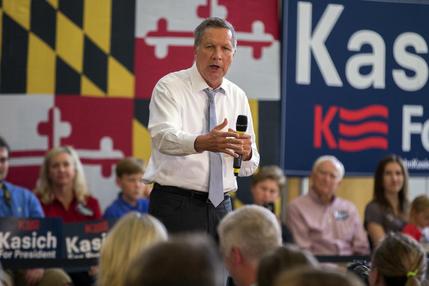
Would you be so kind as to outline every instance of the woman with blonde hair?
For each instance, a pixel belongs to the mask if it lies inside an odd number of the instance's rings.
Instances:
[[[369,274],[369,282],[370,286],[417,286],[422,284],[426,277],[426,268],[427,262],[425,252],[420,244],[412,238],[400,233],[391,233],[383,240],[381,242],[374,252],[372,260],[371,270]]]
[[[91,196],[88,190],[81,162],[75,150],[72,147],[66,146],[64,147],[56,147],[52,149],[46,154],[41,170],[37,186],[35,191],[41,202],[46,217],[61,217],[64,222],[78,222],[102,218],[99,204],[97,199]]]
[[[125,285],[126,274],[132,260],[137,256],[145,249],[158,242],[167,240],[167,232],[163,224],[156,218],[148,214],[142,214],[133,211],[121,218],[110,231],[102,245],[99,262],[99,269],[97,281],[98,286],[114,285],[119,286]]]
[[[38,181],[35,191],[40,201],[46,217],[59,217],[66,223],[89,221],[96,220],[101,218],[101,212],[98,200],[90,195],[86,182],[82,165],[77,153],[72,147],[67,146],[52,148],[45,156]],[[74,285],[85,286],[94,284],[94,278],[92,273],[84,271],[85,272],[69,272],[68,274],[72,279]]]

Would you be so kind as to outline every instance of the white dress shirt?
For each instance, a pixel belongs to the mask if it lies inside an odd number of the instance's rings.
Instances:
[[[209,153],[205,151],[199,154],[194,148],[194,142],[197,137],[208,132],[208,97],[203,90],[209,87],[200,74],[194,64],[191,68],[171,73],[163,77],[156,85],[153,91],[149,108],[150,112],[148,127],[152,138],[152,151],[148,166],[143,178],[147,182],[155,182],[161,185],[167,185],[194,190],[207,192],[209,179]],[[252,119],[247,97],[241,88],[224,78],[221,87],[226,93],[217,92],[215,96],[216,110],[218,125],[227,117],[228,125],[224,131],[230,128],[235,130],[236,122],[238,115],[246,115],[248,119],[248,127],[246,133],[252,136],[252,157],[248,162],[243,160],[239,176],[250,176],[256,169],[259,163],[259,154],[256,147]],[[222,152],[224,192],[237,190],[237,185],[233,170],[233,157]]]

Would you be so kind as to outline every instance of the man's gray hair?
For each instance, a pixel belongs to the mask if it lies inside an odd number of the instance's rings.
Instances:
[[[197,47],[200,43],[204,33],[207,28],[223,28],[227,29],[231,31],[232,39],[232,43],[234,50],[236,49],[237,45],[237,38],[236,33],[234,28],[229,22],[224,19],[217,17],[211,17],[206,19],[198,25],[194,31],[194,46]]]
[[[220,242],[220,247],[223,254],[227,257],[233,247],[239,248],[243,256],[250,260],[258,262],[267,252],[278,247],[282,244],[282,239],[280,225],[275,215],[267,209],[256,205],[248,205],[233,211],[223,218],[218,227],[218,231]]]
[[[345,173],[345,169],[344,166],[341,161],[338,160],[335,156],[329,155],[324,155],[322,156],[321,156],[314,162],[312,170],[315,171],[318,166],[322,163],[328,161],[332,162],[336,168],[339,173],[339,179],[341,180],[343,177]]]

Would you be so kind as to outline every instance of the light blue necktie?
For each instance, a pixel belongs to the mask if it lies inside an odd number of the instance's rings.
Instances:
[[[212,203],[215,208],[224,200],[223,177],[222,157],[221,153],[215,152],[209,152],[209,199]],[[211,90],[207,88],[203,90],[208,95],[209,103],[208,114],[209,112],[209,131],[213,129],[217,125],[216,112],[214,98],[217,90]]]

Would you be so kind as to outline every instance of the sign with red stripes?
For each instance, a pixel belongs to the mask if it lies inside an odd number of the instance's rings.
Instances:
[[[411,174],[429,174],[429,149],[428,50],[428,27],[425,23],[429,13],[429,6],[426,1],[369,1],[289,0],[284,4],[283,55],[283,117],[282,160],[286,172],[291,175],[305,175],[309,173],[316,158],[325,154],[331,154],[343,161],[348,175],[372,175],[380,158],[393,153],[402,157]]]

